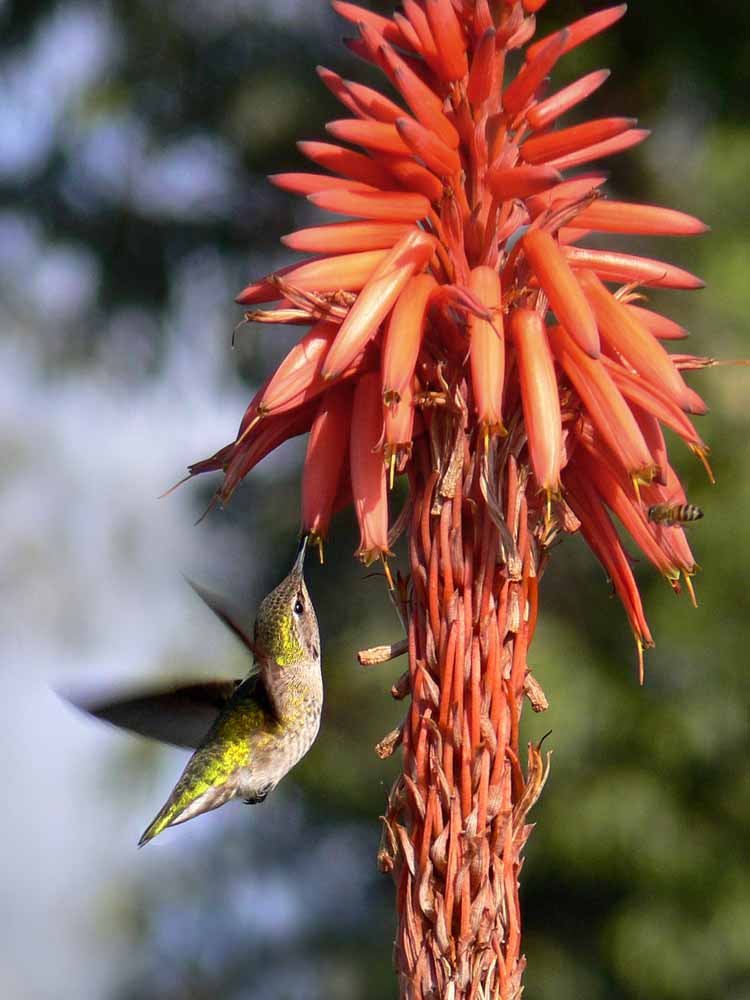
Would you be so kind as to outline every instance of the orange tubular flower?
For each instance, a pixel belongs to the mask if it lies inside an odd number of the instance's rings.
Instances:
[[[381,449],[383,434],[383,412],[380,379],[379,374],[373,373],[361,378],[357,386],[353,404],[350,441],[350,460],[354,506],[361,533],[361,542],[356,554],[367,565],[388,552],[388,518],[386,476]]]
[[[345,384],[329,391],[324,395],[318,407],[310,432],[303,473],[302,490],[302,527],[317,541],[322,542],[327,535],[337,496],[340,491],[350,433],[353,392],[351,385]]]
[[[559,392],[545,324],[539,314],[529,309],[518,309],[513,312],[511,331],[516,354],[530,460],[538,486],[546,492],[548,496],[559,493],[562,452],[562,431]]]
[[[486,308],[492,317],[491,322],[472,314],[469,318],[471,373],[476,412],[480,424],[491,433],[505,433],[502,422],[502,403],[505,366],[505,346],[501,306],[502,296],[499,276],[495,270],[485,265],[472,270],[469,281],[469,288],[482,306]]]
[[[519,763],[519,714],[530,681],[526,657],[538,614],[540,572],[556,535],[579,530],[613,582],[637,641],[639,662],[652,641],[633,574],[610,513],[676,590],[690,586],[696,562],[679,525],[653,522],[648,507],[687,501],[670,463],[662,428],[674,430],[707,467],[707,447],[690,419],[707,409],[681,372],[713,364],[711,359],[668,352],[687,332],[642,303],[649,288],[700,289],[702,280],[670,263],[609,248],[613,234],[695,236],[707,227],[683,211],[606,200],[601,159],[635,147],[649,136],[631,117],[612,115],[586,121],[583,102],[607,81],[608,70],[596,70],[556,91],[546,82],[565,55],[623,17],[624,3],[594,13],[533,42],[541,0],[406,0],[392,18],[337,0],[332,6],[355,30],[346,47],[384,74],[388,94],[320,68],[319,78],[345,110],[328,127],[330,141],[304,141],[299,148],[319,172],[278,173],[272,182],[330,216],[282,239],[290,250],[312,255],[253,281],[238,295],[249,321],[303,325],[308,329],[249,404],[235,441],[188,469],[190,476],[218,470],[225,477],[215,499],[225,503],[258,460],[290,437],[310,431],[303,486],[303,530],[322,539],[335,509],[351,501],[362,533],[357,553],[366,563],[380,557],[408,634],[410,707],[402,726],[403,770],[386,808],[380,866],[397,881],[399,918],[395,954],[403,997],[518,997],[523,986],[518,877],[530,825],[525,817],[547,777],[543,755],[532,745],[525,774]],[[389,534],[405,534],[408,571],[397,591],[389,571],[388,477],[403,473],[408,499]],[[596,233],[607,234],[607,247],[596,246]],[[570,178],[569,168],[591,164]]]

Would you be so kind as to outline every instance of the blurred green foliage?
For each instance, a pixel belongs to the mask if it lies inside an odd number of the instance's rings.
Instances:
[[[539,805],[522,879],[528,965],[526,994],[533,1000],[750,1000],[750,786],[746,670],[750,612],[746,574],[749,534],[748,377],[743,369],[713,369],[694,379],[713,407],[700,428],[712,445],[718,487],[709,487],[697,463],[670,442],[692,499],[707,511],[690,535],[704,572],[697,578],[700,606],[695,612],[645,567],[638,570],[657,649],[647,654],[646,687],[638,687],[630,632],[600,570],[582,544],[570,540],[556,550],[543,583],[541,625],[529,658],[551,701],[548,714],[524,721],[528,740],[552,728],[553,768]],[[206,247],[220,253],[227,280],[226,335],[238,318],[228,294],[282,258],[277,239],[307,218],[299,203],[265,184],[263,174],[299,166],[294,140],[321,136],[324,122],[340,113],[313,73],[316,63],[371,78],[336,41],[346,28],[322,5],[253,3],[114,0],[98,5],[115,38],[107,68],[84,90],[38,168],[1,179],[0,207],[33,215],[48,242],[85,247],[96,259],[101,281],[95,304],[50,354],[52,366],[90,365],[115,310],[137,306],[155,316],[149,375],[159,377],[161,322],[176,267]],[[308,573],[325,640],[326,712],[320,741],[275,800],[257,812],[238,809],[219,829],[207,822],[200,852],[161,852],[157,878],[137,882],[140,857],[133,859],[133,882],[102,900],[102,911],[132,954],[118,998],[379,998],[396,995],[389,962],[393,925],[390,884],[374,870],[379,814],[397,764],[379,762],[371,749],[404,712],[387,694],[400,663],[363,671],[354,662],[355,649],[398,636],[381,581],[354,564],[355,530],[346,514],[334,534],[324,567]],[[636,3],[622,23],[565,62],[559,81],[605,64],[613,78],[590,103],[592,114],[632,114],[657,131],[644,150],[612,161],[612,187],[622,195],[693,211],[713,226],[712,234],[697,242],[651,241],[648,255],[663,254],[705,276],[710,287],[697,295],[661,293],[657,304],[691,330],[693,351],[732,358],[750,354],[747,327],[750,124],[747,118],[750,15],[745,4]],[[195,135],[219,142],[230,163],[231,188],[207,206],[153,207],[91,185],[80,151],[107,129],[128,123],[153,155]],[[286,554],[296,527],[298,464],[271,477],[252,476],[224,516],[237,532],[263,532]],[[22,58],[47,21],[81,6],[71,0],[18,0],[2,5],[3,55]],[[243,331],[237,356],[250,390],[280,351],[265,330]],[[261,925],[278,883],[298,896],[309,917],[279,937]],[[544,31],[592,9],[588,3],[552,0],[538,17]],[[117,764],[135,773],[156,758],[139,750]],[[193,483],[197,510],[214,487]],[[277,564],[261,568],[269,586],[283,573]]]

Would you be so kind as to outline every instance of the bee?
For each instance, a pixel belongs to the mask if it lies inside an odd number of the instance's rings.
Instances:
[[[687,523],[696,521],[704,517],[704,512],[699,506],[692,504],[661,503],[648,507],[648,521],[668,526],[680,523]]]

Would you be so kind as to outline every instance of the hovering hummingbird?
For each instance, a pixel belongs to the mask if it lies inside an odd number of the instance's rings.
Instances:
[[[255,666],[244,680],[191,685],[102,705],[81,705],[91,714],[116,725],[176,745],[196,748],[165,804],[140,838],[141,847],[167,828],[214,809],[237,797],[250,804],[260,803],[310,748],[318,733],[323,699],[319,632],[316,616],[302,573],[307,539],[303,540],[291,572],[259,605],[252,640],[237,618],[224,609],[214,594],[194,585],[195,591],[252,652]]]

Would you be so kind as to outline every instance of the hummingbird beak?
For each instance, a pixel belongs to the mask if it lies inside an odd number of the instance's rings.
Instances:
[[[308,544],[309,537],[306,533],[300,540],[295,562],[292,569],[292,575],[302,578],[304,571],[304,562]]]

